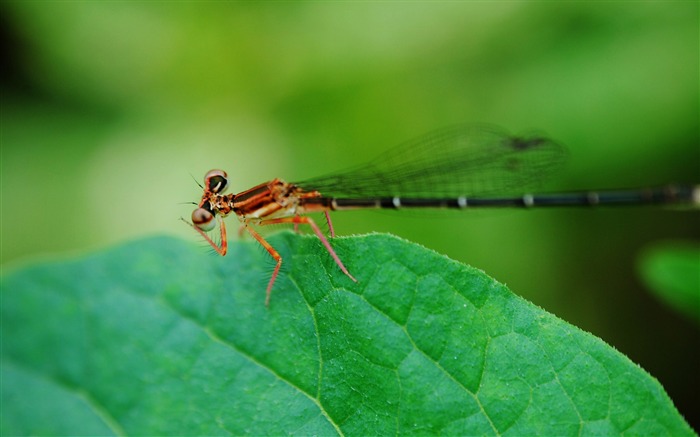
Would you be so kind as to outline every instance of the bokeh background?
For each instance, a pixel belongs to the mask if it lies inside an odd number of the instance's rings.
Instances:
[[[566,169],[544,187],[550,190],[645,186],[675,181],[700,182],[700,30],[698,2],[242,2],[4,2],[0,4],[0,41],[3,49],[1,127],[2,167],[2,270],[35,260],[64,258],[144,236],[166,233],[197,242],[197,236],[177,218],[188,217],[201,192],[195,181],[211,168],[227,169],[234,192],[275,177],[298,181],[367,161],[380,151],[442,126],[466,122],[494,123],[515,132],[539,130],[565,144],[571,154]],[[688,421],[699,430],[700,336],[698,325],[655,299],[641,281],[636,265],[646,250],[666,241],[700,242],[700,213],[656,208],[524,211],[416,217],[411,214],[349,212],[334,214],[334,226],[341,236],[374,231],[394,233],[482,269],[530,301],[609,342],[659,379]]]

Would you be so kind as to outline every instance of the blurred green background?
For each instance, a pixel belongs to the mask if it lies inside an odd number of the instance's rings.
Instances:
[[[542,131],[565,144],[571,155],[565,171],[545,186],[550,190],[645,186],[675,181],[700,182],[699,2],[513,2],[372,2],[235,3],[213,2],[3,2],[0,6],[0,29],[3,47],[1,144],[2,148],[2,269],[34,259],[64,257],[155,233],[169,233],[196,242],[198,236],[177,218],[189,216],[201,193],[197,182],[211,167],[227,170],[233,192],[275,177],[298,181],[366,161],[379,152],[441,126],[465,122],[490,122],[514,131]],[[700,389],[699,327],[656,300],[643,285],[635,268],[639,254],[659,241],[700,241],[699,212],[646,208],[613,209],[469,213],[437,218],[385,213],[351,212],[334,214],[335,230],[341,235],[374,231],[391,232],[484,270],[522,296],[612,344],[659,379],[686,418],[699,429],[700,408],[694,400]]]

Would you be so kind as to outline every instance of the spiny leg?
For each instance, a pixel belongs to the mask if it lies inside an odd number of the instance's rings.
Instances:
[[[206,232],[200,229],[196,226],[181,218],[181,220],[190,226],[200,234],[214,249],[218,253],[223,257],[227,252],[227,240],[225,224],[221,218],[218,218],[219,223],[220,231],[221,246],[217,245],[207,234]]]
[[[328,211],[324,211],[324,213],[327,223],[328,224],[331,238],[334,238],[335,236],[334,230],[330,216],[330,214]]]
[[[324,214],[328,225],[331,238],[334,238],[335,236],[334,228],[333,227],[329,212],[324,210]],[[294,225],[294,233],[298,233],[299,222],[295,220]]]
[[[282,264],[282,258],[280,254],[258,233],[249,226],[245,226],[245,228],[265,249],[272,257],[276,261],[276,265],[274,269],[266,290],[265,306],[269,307],[271,292],[272,288],[277,277]]]
[[[345,274],[356,283],[357,281],[349,272],[340,259],[332,247],[315,222],[310,217],[304,216],[295,216],[293,217],[288,217],[266,220],[261,221],[259,225],[267,225],[284,223],[305,224],[309,225],[325,247],[328,252],[341,270]]]

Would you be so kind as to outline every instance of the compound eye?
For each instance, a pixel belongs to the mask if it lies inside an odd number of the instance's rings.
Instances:
[[[208,171],[204,178],[205,188],[209,191],[216,194],[224,192],[226,189],[228,184],[227,175],[223,170],[215,170],[217,169]]]
[[[198,228],[203,231],[208,231],[212,230],[215,226],[214,215],[209,211],[203,208],[198,208],[193,211],[191,219],[193,224]]]

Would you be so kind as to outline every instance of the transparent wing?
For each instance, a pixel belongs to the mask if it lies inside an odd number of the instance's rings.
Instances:
[[[446,197],[506,194],[524,189],[544,180],[552,173],[560,168],[567,156],[566,150],[559,144],[542,136],[514,136],[494,126],[468,124],[441,129],[400,145],[380,155],[368,164],[334,174],[307,180],[296,184],[307,190],[316,190],[329,197],[385,197],[392,196],[415,197]]]

